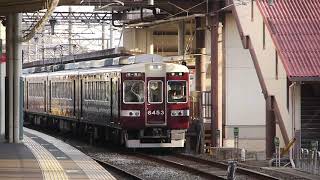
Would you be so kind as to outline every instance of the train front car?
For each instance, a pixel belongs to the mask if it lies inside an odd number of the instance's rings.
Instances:
[[[120,122],[122,127],[125,131],[125,138],[126,146],[130,148],[146,148],[169,147],[184,147],[185,139],[185,132],[189,125],[189,106],[188,102],[189,90],[189,72],[187,66],[169,63],[142,63],[124,66],[121,71],[121,86],[122,90],[121,97],[122,101],[121,103]]]

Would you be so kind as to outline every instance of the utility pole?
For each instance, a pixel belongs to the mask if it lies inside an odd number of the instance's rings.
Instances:
[[[71,17],[69,14],[68,29],[68,37],[69,51],[69,55],[71,55],[73,53],[72,48],[73,50],[72,43],[72,22]],[[73,12],[72,11],[72,7],[70,5],[69,7],[69,13]]]
[[[105,24],[103,21],[101,25],[102,27],[102,40],[101,44],[102,46],[102,50],[105,49]]]

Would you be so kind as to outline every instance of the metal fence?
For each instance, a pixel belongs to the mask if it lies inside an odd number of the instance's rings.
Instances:
[[[302,148],[298,150],[296,153],[295,160],[296,168],[297,168],[303,171],[311,173],[316,175],[320,175],[320,151],[308,149]]]
[[[204,91],[202,92],[201,93],[201,102],[200,100],[201,104],[200,103],[201,107],[201,118],[203,119],[204,123],[210,123],[211,121],[211,109],[212,111],[211,104],[211,92],[209,91]]]
[[[203,92],[197,91],[199,92],[192,92],[193,96],[190,97],[190,105],[191,113],[190,115],[191,119],[203,119],[203,122],[206,123],[210,123],[211,121],[211,92],[209,91],[201,91]]]

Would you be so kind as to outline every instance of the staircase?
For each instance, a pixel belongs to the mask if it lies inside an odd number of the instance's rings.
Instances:
[[[301,97],[301,147],[304,148],[310,148],[310,143],[313,139],[314,140],[320,141],[320,97]]]

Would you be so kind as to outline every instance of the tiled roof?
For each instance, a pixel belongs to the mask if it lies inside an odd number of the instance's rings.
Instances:
[[[290,79],[301,79],[306,80],[311,79],[316,80],[320,80],[320,0],[274,0],[273,5],[269,5],[268,0],[257,0],[257,4],[259,8],[272,37],[273,41],[285,67],[287,74]]]

